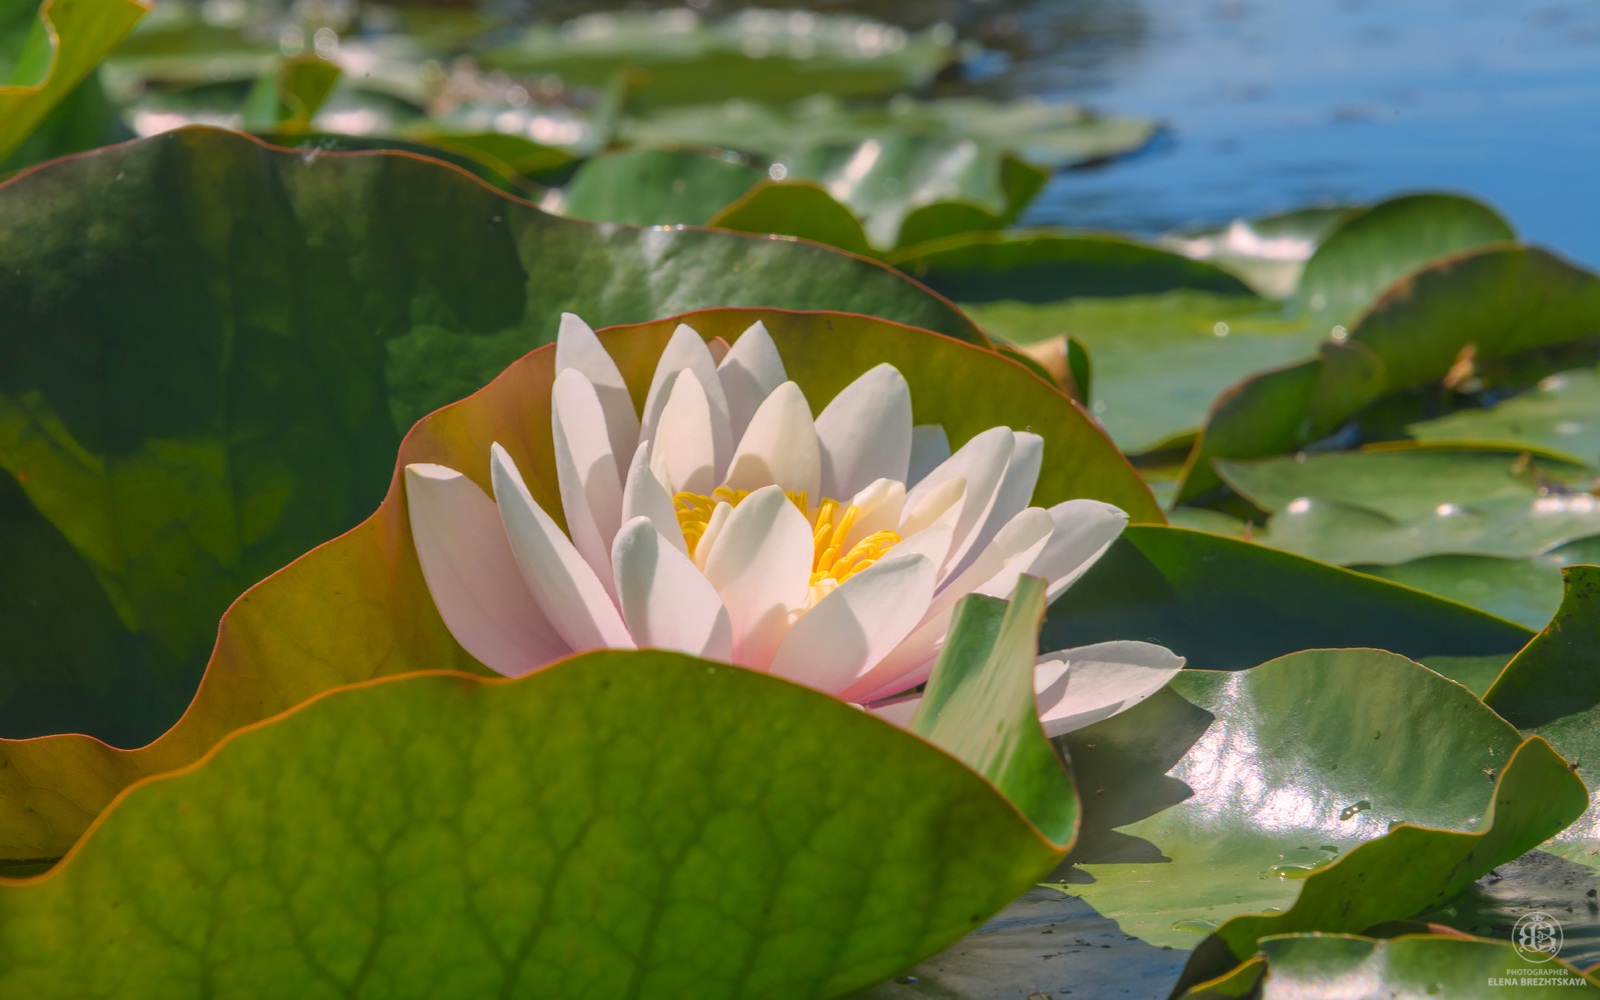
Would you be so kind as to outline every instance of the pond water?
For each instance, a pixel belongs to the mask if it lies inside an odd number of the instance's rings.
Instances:
[[[1012,56],[990,59],[991,80],[981,88],[1082,101],[1103,110],[1159,118],[1168,128],[1147,150],[1102,167],[1059,174],[1027,213],[1023,222],[1154,231],[1258,215],[1316,202],[1367,201],[1418,188],[1457,190],[1487,200],[1507,215],[1525,239],[1549,246],[1591,267],[1600,265],[1600,5],[1529,0],[1298,0],[1276,4],[1246,0],[1164,0],[1140,4],[1048,0],[980,21],[990,36],[1017,38]]]

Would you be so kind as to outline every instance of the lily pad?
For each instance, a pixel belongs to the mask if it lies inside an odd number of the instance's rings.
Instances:
[[[1175,527],[1133,524],[1081,581],[1052,606],[1041,637],[1042,649],[1068,648],[1121,638],[1156,642],[1187,658],[1189,666],[1209,670],[1239,670],[1303,649],[1362,646],[1390,650],[1418,660],[1440,656],[1473,657],[1515,653],[1533,636],[1531,630],[1477,610],[1368,576],[1241,540]]]
[[[1600,485],[1590,470],[1510,451],[1450,449],[1430,447],[1387,447],[1381,450],[1324,453],[1251,462],[1215,462],[1214,467],[1227,483],[1248,500],[1272,515],[1265,530],[1253,535],[1258,542],[1336,564],[1395,564],[1437,554],[1485,555],[1513,559],[1530,558],[1571,540],[1600,534],[1600,498],[1589,491]]]
[[[1264,297],[1283,300],[1293,296],[1307,261],[1330,232],[1364,209],[1356,206],[1307,208],[1255,219],[1236,219],[1222,227],[1178,230],[1162,236],[1159,244],[1194,259],[1208,261],[1238,276]]]
[[[484,65],[523,73],[556,75],[568,84],[603,85],[620,72],[637,71],[632,100],[646,107],[721,100],[736,97],[779,102],[819,93],[847,96],[882,96],[920,88],[952,59],[953,30],[946,24],[913,33],[860,16],[749,9],[708,24],[692,9],[679,8],[648,12],[594,12],[556,26],[534,25],[508,45],[481,53]]]
[[[234,734],[195,767],[130,788],[59,867],[32,882],[0,882],[0,993],[36,997],[201,997],[211,992],[286,995],[574,996],[592,992],[650,997],[844,997],[881,980],[973,929],[1047,870],[1062,853],[977,774],[931,745],[834,699],[769,676],[661,651],[602,652],[571,659],[515,682],[433,672],[337,689],[271,722]],[[1004,664],[1031,676],[1032,649]],[[1066,782],[1030,712],[1035,742]]]
[[[1361,982],[1382,996],[1447,996],[1464,1000],[1521,1000],[1528,997],[1546,998],[1600,996],[1600,982],[1562,961],[1528,962],[1510,944],[1432,935],[1407,935],[1386,941],[1350,935],[1279,935],[1260,942],[1267,966],[1261,1000],[1316,1000],[1338,996],[1339,984]],[[1524,976],[1541,982],[1524,983]]]
[[[1495,782],[1483,772],[1505,767],[1522,737],[1462,687],[1395,653],[1356,649],[1303,651],[1240,672],[1183,671],[1165,691],[1121,716],[1063,737],[1085,805],[1082,835],[1059,887],[1117,920],[1124,930],[1157,944],[1194,948],[1205,933],[1239,914],[1276,906],[1295,914],[1321,872],[1334,872],[1359,845],[1383,837],[1394,822],[1468,830],[1489,805]],[[1247,952],[1237,943],[1228,968],[1254,953],[1253,939]],[[1373,889],[1360,904],[1378,906],[1388,893]],[[1410,911],[1366,920],[1361,930],[1382,919],[1411,916]],[[1282,930],[1336,929],[1295,925]]]
[[[1156,448],[1184,433],[1199,429],[1216,394],[1252,372],[1299,358],[1314,350],[1316,340],[1301,321],[1286,319],[1264,300],[1184,288],[1155,294],[1133,294],[1115,298],[1083,297],[1047,304],[1013,301],[963,302],[963,309],[992,336],[1022,344],[1067,335],[1083,343],[1094,359],[1094,379],[1089,398],[1090,409],[1125,453],[1136,454]],[[1099,287],[1114,285],[1119,278],[1109,273]],[[1074,285],[1069,272],[1058,276],[1070,290]],[[1083,285],[1093,284],[1085,273]]]
[[[445,667],[486,671],[458,647],[435,611],[414,554],[397,479],[392,479],[389,494],[376,514],[351,531],[313,551],[248,591],[223,618],[220,638],[193,702],[178,724],[148,746],[125,752],[78,734],[0,743],[0,859],[58,858],[120,790],[141,777],[185,767],[229,733],[290,708],[329,688],[398,673]],[[791,376],[811,400],[829,399],[861,373],[884,361],[896,366],[908,381],[920,423],[941,423],[957,446],[988,426],[1031,426],[1048,440],[1034,500],[1047,506],[1080,495],[1116,503],[1138,520],[1161,517],[1142,482],[1099,431],[1059,392],[1021,366],[983,348],[864,316],[723,308],[604,332],[604,341],[617,359],[637,405],[643,404],[657,359],[680,321],[731,343],[757,319],[769,329]],[[397,467],[428,461],[462,470],[487,489],[489,445],[497,441],[509,450],[535,497],[554,509],[558,493],[549,421],[554,349],[550,346],[520,359],[480,393],[428,416],[400,445]],[[95,688],[71,692],[92,706]]]
[[[34,9],[27,2],[10,5],[19,18],[8,11],[0,24],[0,32],[8,36],[0,52],[0,161],[6,160],[63,99],[67,98],[151,7],[141,0],[48,0]]]
[[[1495,245],[1442,259],[1406,276],[1384,293],[1343,341],[1329,340],[1315,359],[1252,376],[1219,397],[1187,466],[1177,501],[1196,499],[1223,484],[1210,464],[1214,458],[1249,459],[1294,451],[1325,437],[1376,399],[1444,377],[1458,362],[1491,360],[1572,340],[1600,328],[1600,278],[1540,249],[1506,245]]]
[[[820,185],[807,181],[781,183],[763,182],[750,189],[746,194],[722,209],[710,221],[711,226],[736,231],[807,239],[866,257],[879,256],[870,244],[861,223],[850,209],[838,202]]]
[[[526,351],[552,340],[560,311],[577,310],[598,324],[639,321],[711,305],[822,307],[877,315],[980,342],[983,336],[957,310],[891,269],[816,246],[713,232],[610,228],[549,216],[433,160],[390,154],[351,155],[274,149],[237,134],[194,128],[41,167],[0,187],[0,299],[14,304],[0,340],[0,464],[21,483],[31,502],[77,550],[116,608],[117,656],[98,668],[41,658],[9,661],[16,691],[82,706],[77,729],[128,747],[147,743],[177,719],[192,695],[222,612],[245,588],[312,547],[352,527],[381,501],[401,432],[421,415],[475,390]],[[25,724],[5,736],[41,736],[47,715],[22,709],[31,695],[0,715]],[[127,680],[63,692],[60,682],[82,670]],[[27,580],[67,572],[47,560],[12,570]],[[1133,476],[1102,442],[1099,451],[1126,483]],[[44,623],[61,636],[79,629],[70,615]]]
[[[1478,201],[1456,195],[1422,193],[1393,198],[1349,216],[1328,234],[1306,265],[1295,294],[1294,306],[1311,314],[1313,325],[1324,332],[1336,324],[1350,326],[1396,279],[1436,258],[1516,238],[1513,229],[1499,214]]]
[[[561,213],[573,218],[638,225],[704,224],[766,175],[733,155],[725,159],[691,151],[637,150],[602,155],[584,162],[563,190]]]
[[[1573,462],[1600,466],[1600,372],[1587,367],[1546,377],[1534,388],[1484,409],[1462,410],[1441,418],[1408,426],[1406,431],[1421,441],[1514,441],[1568,456]]]

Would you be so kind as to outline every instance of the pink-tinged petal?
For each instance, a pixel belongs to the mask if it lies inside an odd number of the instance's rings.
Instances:
[[[810,408],[798,386],[792,382],[785,382],[774,390],[758,408],[737,448],[724,484],[733,489],[753,491],[773,484],[791,492],[805,492],[811,505],[815,506],[819,499],[820,473],[820,452]]]
[[[676,650],[726,662],[731,656],[732,632],[730,616],[711,584],[684,554],[665,542],[648,517],[641,516],[628,521],[617,534],[613,549],[614,568],[623,617],[637,646]]]
[[[1131,708],[1162,689],[1184,667],[1185,659],[1158,645],[1134,641],[1115,641],[1045,654],[1036,668],[1037,706],[1047,736],[1053,737],[1089,726]],[[1065,671],[1049,669],[1064,662]],[[1054,675],[1045,683],[1041,673]]]
[[[843,700],[866,704],[901,694],[927,681],[948,633],[953,610],[947,609],[917,627],[874,667],[836,696]]]
[[[972,539],[963,562],[968,566],[1017,513],[1028,507],[1042,466],[1043,439],[1039,435],[1027,432],[1014,432],[1014,449],[998,487],[990,511]],[[964,569],[965,565],[957,565],[955,571]]]
[[[686,555],[688,550],[671,498],[650,469],[648,459],[649,441],[641,441],[630,464],[623,493],[621,519],[624,524],[636,517],[643,516],[650,519],[659,533],[678,551]]]
[[[966,570],[945,582],[931,603],[924,621],[928,621],[950,609],[962,597],[974,591],[988,593],[992,596],[1008,596],[1019,574],[1033,563],[1046,544],[1053,530],[1053,522],[1048,512],[1041,508],[1029,508],[1014,516]],[[1004,593],[989,593],[1004,586]]]
[[[658,361],[646,401],[640,431],[640,440],[656,440],[660,419],[679,373],[684,370],[693,371],[705,395],[710,415],[711,434],[715,458],[713,480],[719,482],[731,458],[734,441],[729,423],[727,403],[715,363],[705,343],[693,329],[680,323]]]
[[[782,360],[764,324],[758,321],[746,330],[731,347],[718,365],[718,372],[727,402],[733,441],[743,438],[752,417],[765,399],[780,385],[788,380]]]
[[[884,701],[874,705],[865,706],[867,712],[902,729],[907,729],[922,699],[922,695],[918,694]]]
[[[953,537],[953,527],[946,523],[937,523],[906,537],[886,551],[882,558],[889,558],[914,554],[926,556],[934,566],[939,566],[947,554]]]
[[[900,372],[889,364],[879,364],[853,381],[832,400],[814,422],[821,456],[821,495],[838,499],[850,497],[881,477],[904,483],[909,465],[912,442],[912,407],[909,387]]]
[[[948,480],[965,477],[967,488],[960,516],[955,525],[955,539],[945,569],[946,573],[962,565],[980,526],[985,523],[1015,446],[1015,436],[1009,428],[995,426],[975,436],[908,492],[906,506],[914,512],[923,498]]]
[[[609,594],[615,599],[611,570],[610,547],[621,521],[622,493],[603,412],[595,387],[577,370],[568,368],[558,373],[552,392],[552,434],[561,500],[572,543],[592,568]]]
[[[917,484],[942,463],[951,457],[951,451],[945,429],[939,424],[913,426],[912,445],[906,484],[909,488]]]
[[[686,369],[677,375],[651,444],[651,469],[668,493],[689,492],[708,496],[717,484],[712,412],[704,390],[694,372]]]
[[[522,577],[552,627],[575,653],[598,648],[630,648],[634,646],[621,616],[597,575],[547,513],[534,501],[512,459],[497,442],[491,446],[491,474],[500,516]]]
[[[615,459],[619,479],[626,474],[626,463],[633,452],[639,439],[639,423],[630,394],[616,364],[600,343],[594,332],[582,319],[571,313],[562,313],[558,332],[555,367],[557,374],[569,368],[575,369],[593,384],[605,415],[605,425]]]
[[[918,623],[935,587],[935,570],[932,562],[921,554],[881,559],[843,582],[793,624],[772,657],[771,673],[827,693],[836,693],[852,684],[885,657]]]
[[[811,525],[776,485],[754,491],[732,510],[710,547],[703,570],[729,611],[733,628],[733,663],[757,669],[766,669],[789,626],[790,613],[802,607],[807,599],[814,548]]]
[[[457,471],[433,464],[412,464],[405,469],[406,496],[413,539],[429,590],[447,627],[469,653],[490,668],[507,676],[518,677],[571,652],[546,618],[521,576],[494,502],[472,481]]]
[[[1076,499],[1057,504],[1049,510],[1054,526],[1050,540],[1027,571],[1029,575],[1039,576],[1049,581],[1047,596],[1052,601],[1088,570],[1118,537],[1128,522],[1128,515],[1115,506],[1091,499]]]
[[[843,544],[843,548],[846,552],[858,542],[877,531],[898,529],[903,513],[905,488],[902,482],[882,477],[861,490],[849,499],[849,504],[857,508],[857,515]]]
[[[730,351],[730,344],[720,336],[715,336],[706,342],[706,346],[714,362],[719,366]]]
[[[898,532],[904,537],[908,537],[936,523],[948,523],[952,528],[959,521],[966,494],[966,480],[963,476],[943,481],[920,496],[915,507],[903,505],[903,517]]]
[[[733,510],[732,506],[726,502],[718,502],[714,507],[693,554],[693,561],[698,570],[704,572],[707,558]]]

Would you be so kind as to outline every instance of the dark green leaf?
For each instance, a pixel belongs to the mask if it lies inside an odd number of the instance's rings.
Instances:
[[[659,651],[605,651],[574,658],[513,683],[446,674],[415,675],[334,691],[275,721],[237,733],[197,767],[132,788],[61,865],[35,882],[0,884],[0,993],[28,998],[262,996],[845,997],[948,945],[1023,890],[1061,856],[985,780],[933,746],[834,699],[766,675]]]
[[[728,159],[687,151],[660,150],[634,150],[603,155],[584,162],[563,191],[562,215],[598,222],[615,222],[636,225],[705,224],[725,206],[736,199],[766,175],[735,157]]]
[[[866,257],[878,256],[868,242],[861,224],[850,210],[834,199],[819,185],[806,181],[784,183],[762,182],[708,220],[711,226],[742,232],[788,236],[815,241]]]

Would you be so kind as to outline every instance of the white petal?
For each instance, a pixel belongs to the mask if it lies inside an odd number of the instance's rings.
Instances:
[[[575,653],[597,648],[634,648],[621,616],[597,575],[547,513],[534,501],[512,459],[497,442],[491,446],[491,474],[500,515],[524,581],[555,631]]]
[[[708,496],[717,484],[712,412],[701,382],[692,370],[683,370],[677,375],[660,419],[656,437],[652,442],[651,469],[668,493],[689,492]]]
[[[622,489],[606,428],[605,418],[595,387],[577,370],[568,368],[558,374],[552,392],[552,434],[561,500],[572,542],[613,598],[610,546],[621,522]]]
[[[648,459],[649,441],[641,441],[630,464],[623,492],[621,520],[625,523],[639,516],[649,517],[659,533],[679,551],[687,555],[688,551],[672,500],[650,469]]]
[[[924,556],[914,554],[893,559],[880,559],[844,581],[791,627],[773,657],[770,670],[774,674],[831,694],[844,689],[872,668],[915,628],[935,588],[935,565]]]
[[[605,414],[605,424],[617,465],[619,479],[626,473],[625,464],[639,441],[639,423],[632,399],[616,364],[600,343],[594,332],[582,319],[571,313],[562,313],[558,334],[555,366],[557,375],[567,368],[576,369],[593,384]]]
[[[927,681],[947,635],[953,610],[947,609],[929,621],[918,626],[873,668],[836,696],[844,700],[865,704],[902,693]]]
[[[641,516],[628,521],[617,534],[613,550],[614,567],[623,617],[637,646],[679,650],[692,655],[727,661],[731,654],[732,634],[730,617],[712,585],[683,553],[665,543],[649,518]]]
[[[948,552],[953,535],[953,526],[943,523],[937,523],[906,537],[883,554],[882,558],[888,558],[916,553],[926,556],[936,566],[941,564]]]
[[[903,504],[903,518],[898,532],[906,538],[938,522],[948,523],[953,527],[960,518],[961,508],[966,496],[966,479],[962,476],[945,481],[922,494],[914,508]]]
[[[732,619],[734,664],[765,670],[789,626],[789,613],[803,606],[807,597],[814,547],[810,524],[785,495],[781,487],[771,486],[756,490],[734,509],[713,541],[705,561],[705,575],[718,592]]]
[[[718,502],[714,507],[708,519],[707,525],[698,542],[693,554],[694,562],[697,568],[704,572],[707,558],[733,510],[732,506],[726,502]]]
[[[908,488],[915,485],[952,455],[946,432],[940,424],[913,426],[912,446],[906,482]]]
[[[764,325],[758,321],[746,330],[731,347],[718,366],[718,372],[727,402],[733,441],[742,438],[755,412],[771,392],[788,379],[777,349]]]
[[[1054,527],[1050,514],[1042,508],[1028,508],[1014,516],[966,570],[944,583],[928,611],[927,621],[950,608],[962,597],[971,592],[987,593],[991,596],[1008,597],[1020,573],[1032,564],[1048,542]]]
[[[753,491],[769,485],[778,485],[785,491],[806,493],[809,503],[814,506],[820,498],[820,452],[810,409],[800,388],[794,382],[785,382],[774,390],[758,408],[736,450],[725,483],[729,488]]]
[[[976,556],[1017,513],[1028,507],[1042,466],[1043,439],[1039,435],[1027,432],[1014,432],[1014,449],[998,487],[990,510],[982,525],[978,528],[967,550],[964,562],[969,565]],[[954,572],[964,569],[965,565],[956,565]]]
[[[1046,735],[1053,737],[1082,728],[1125,711],[1159,691],[1184,667],[1185,659],[1158,645],[1134,641],[1115,641],[1045,654],[1035,674],[1052,661],[1065,661],[1069,667],[1037,693],[1037,704]]]
[[[1128,521],[1128,515],[1115,506],[1091,499],[1075,499],[1058,504],[1048,510],[1055,526],[1051,538],[1027,571],[1031,575],[1039,576],[1049,581],[1048,600],[1053,600],[1092,566],[1120,534]]]
[[[853,381],[832,400],[814,422],[821,455],[821,495],[838,499],[850,497],[880,477],[905,482],[912,446],[912,407],[909,387],[900,372],[889,364],[879,364]]]
[[[844,541],[843,550],[847,551],[859,541],[880,530],[898,530],[902,516],[905,492],[904,483],[882,477],[850,497],[849,504],[857,508],[856,518]]]
[[[918,694],[885,702],[867,707],[868,713],[891,723],[902,729],[907,729],[923,697]]]
[[[519,676],[571,652],[549,623],[521,576],[494,502],[466,475],[436,464],[413,464],[406,467],[405,486],[412,536],[429,590],[449,630],[467,651],[485,665],[506,676]]]
[[[686,369],[694,372],[706,397],[711,419],[712,438],[716,459],[713,480],[719,482],[731,457],[734,441],[729,424],[727,403],[715,363],[705,343],[693,329],[679,323],[658,362],[646,401],[639,434],[641,440],[655,440],[661,416],[679,372]]]
[[[948,480],[960,477],[967,479],[967,490],[960,516],[955,526],[955,540],[947,567],[958,567],[962,564],[979,527],[986,521],[1015,445],[1015,436],[1009,428],[995,426],[976,435],[907,493],[906,507],[914,511],[923,497]]]

